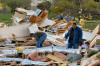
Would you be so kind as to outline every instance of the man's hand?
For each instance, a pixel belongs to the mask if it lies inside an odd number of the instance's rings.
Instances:
[[[65,41],[68,39],[64,38],[62,39]]]

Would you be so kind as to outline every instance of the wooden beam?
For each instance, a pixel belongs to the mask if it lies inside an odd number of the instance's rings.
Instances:
[[[56,61],[60,63],[64,63],[65,62],[61,59],[53,55],[49,54],[46,56],[46,57],[52,60]]]

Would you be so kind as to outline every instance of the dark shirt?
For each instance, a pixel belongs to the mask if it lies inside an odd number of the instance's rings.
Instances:
[[[74,29],[72,28],[70,35],[69,40],[73,40],[74,34]]]
[[[63,20],[63,17],[60,15],[58,15],[57,18],[59,20]]]
[[[42,37],[45,33],[43,32],[36,32],[34,35],[34,38],[35,36],[36,40],[39,40],[41,36]]]

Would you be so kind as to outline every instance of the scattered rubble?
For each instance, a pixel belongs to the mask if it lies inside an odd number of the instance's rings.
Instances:
[[[97,66],[98,63],[100,66],[100,52],[94,55],[89,58],[87,58],[85,57],[86,55],[89,51],[90,49],[93,50],[98,50],[100,47],[100,25],[97,26],[93,31],[93,32],[86,31],[86,29],[82,28],[83,32],[83,39],[84,39],[90,43],[88,48],[84,51],[84,49],[67,49],[67,42],[65,42],[63,38],[65,34],[69,29],[72,24],[72,22],[68,22],[64,20],[59,21],[57,20],[52,20],[48,19],[48,11],[46,10],[43,11],[39,9],[35,11],[23,9],[24,8],[16,8],[15,11],[15,13],[12,18],[13,23],[12,26],[7,26],[4,24],[0,24],[0,50],[0,65],[5,66],[7,65],[12,66],[17,66],[32,65],[49,66],[70,66],[71,62],[72,64],[74,59],[80,59],[76,62],[80,62],[81,66]],[[38,31],[42,31],[46,33],[47,34],[47,38],[43,46],[45,47],[40,48],[36,48],[36,39],[35,41],[33,37],[32,40],[29,35],[31,34],[29,33],[34,33]],[[17,55],[19,50],[23,50],[20,52],[22,55],[22,57],[20,59]],[[80,57],[83,56],[85,56],[84,57]],[[31,42],[28,42],[29,41]],[[18,48],[19,47],[21,48]],[[72,56],[74,57],[71,57]],[[68,58],[69,57],[71,58]]]

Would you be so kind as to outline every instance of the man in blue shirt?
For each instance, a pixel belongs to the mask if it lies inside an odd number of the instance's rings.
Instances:
[[[77,23],[73,23],[73,24],[69,31],[67,31],[69,32],[65,34],[65,39],[68,39],[69,37],[68,44],[68,48],[72,48],[72,47],[76,49],[78,49],[79,45],[77,44],[81,43],[82,39],[82,32],[81,28],[80,28],[75,24]]]
[[[33,35],[33,32],[30,36],[35,38],[37,42],[36,46],[38,47],[36,48],[40,48],[43,47],[43,43],[46,39],[47,38],[47,34],[43,32],[38,32],[34,33]]]

